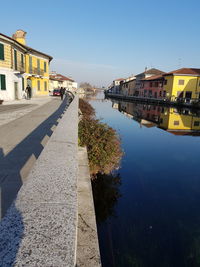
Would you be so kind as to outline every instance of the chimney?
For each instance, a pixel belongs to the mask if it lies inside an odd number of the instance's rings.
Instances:
[[[147,70],[147,67],[145,67],[145,74]]]
[[[26,39],[25,41],[26,32],[22,30],[18,30],[15,32],[16,33],[12,35],[12,38],[20,43],[24,45],[26,45]]]

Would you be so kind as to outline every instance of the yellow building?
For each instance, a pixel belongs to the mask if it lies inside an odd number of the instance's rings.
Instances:
[[[195,100],[199,100],[200,98],[200,69],[190,68],[184,68],[164,74],[163,75],[165,79],[164,87],[164,91],[166,91],[166,96],[172,100],[178,100],[176,101],[182,100],[186,102],[191,102],[191,99]]]
[[[0,33],[0,99],[6,100],[21,99],[24,95],[25,88],[29,84],[31,87],[31,92],[33,97],[41,96],[45,96],[49,94],[49,64],[52,59],[52,57],[44,53],[34,49],[26,46],[26,39],[25,41],[26,32],[19,30],[11,37],[12,38]]]
[[[181,113],[177,112],[176,108],[164,108],[163,112],[160,114],[159,127],[172,133],[180,135],[190,134],[194,132],[199,132],[200,134],[200,117],[194,115],[190,110],[186,110]]]

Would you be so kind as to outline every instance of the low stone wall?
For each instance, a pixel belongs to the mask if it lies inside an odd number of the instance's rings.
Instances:
[[[20,190],[16,199],[1,222],[0,227],[0,266],[53,266],[57,267],[68,266],[75,266],[76,262],[77,230],[77,186],[78,160],[77,156],[78,126],[78,97],[75,97],[60,121],[53,134],[36,162],[25,183]]]
[[[77,267],[100,267],[101,263],[99,247],[97,232],[95,214],[93,198],[91,182],[88,160],[87,149],[84,147],[79,147],[78,154],[79,161],[78,184],[78,227],[77,250]]]

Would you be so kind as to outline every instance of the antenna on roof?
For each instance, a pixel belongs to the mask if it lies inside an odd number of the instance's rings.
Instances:
[[[145,73],[147,70],[147,65],[145,68]]]

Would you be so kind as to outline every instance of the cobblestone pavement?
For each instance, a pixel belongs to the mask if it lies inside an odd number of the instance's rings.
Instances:
[[[1,126],[12,121],[21,117],[32,111],[49,102],[54,99],[54,100],[58,99],[51,96],[47,96],[49,97],[33,98],[30,100],[24,100],[26,99],[10,101],[5,102],[1,105],[0,106],[0,126]]]

